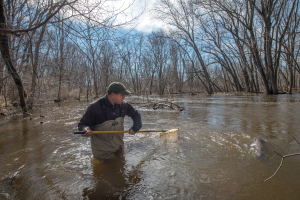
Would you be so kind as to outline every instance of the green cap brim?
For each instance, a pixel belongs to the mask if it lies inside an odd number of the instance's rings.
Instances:
[[[128,95],[130,94],[130,92],[126,90],[126,91],[119,92],[121,93],[119,94]]]

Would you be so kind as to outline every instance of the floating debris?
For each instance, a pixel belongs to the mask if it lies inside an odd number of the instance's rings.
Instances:
[[[25,165],[22,165],[13,175],[12,177],[7,180],[9,181],[7,181],[10,187],[14,188],[14,187],[13,183],[16,177],[19,173],[20,171]]]
[[[186,109],[182,106],[180,106],[174,103],[170,102],[150,102],[145,105],[144,106],[144,107],[148,107],[148,108],[150,107],[154,109],[152,110],[155,110],[160,108],[164,109],[162,108],[169,108],[173,110],[182,111]]]
[[[41,120],[40,123],[41,124],[45,123],[43,121],[44,116],[42,115],[40,115]]]

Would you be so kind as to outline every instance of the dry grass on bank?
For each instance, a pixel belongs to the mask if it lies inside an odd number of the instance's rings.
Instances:
[[[0,97],[0,116],[8,116],[13,115],[19,113],[23,112],[22,111],[19,107],[14,107],[8,100],[6,105],[4,98],[1,95]]]

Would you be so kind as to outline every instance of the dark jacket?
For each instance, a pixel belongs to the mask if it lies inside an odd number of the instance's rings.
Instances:
[[[102,124],[104,122],[108,120],[114,120],[119,117],[125,117],[125,115],[131,117],[133,121],[133,126],[130,128],[135,132],[139,131],[142,126],[141,117],[137,110],[134,109],[131,105],[126,102],[123,101],[123,103],[119,105],[120,104],[115,104],[114,106],[108,101],[106,96],[103,97],[91,103],[80,121],[78,125],[78,129],[81,131],[84,127],[90,127],[91,130],[93,130],[93,126],[98,124]]]

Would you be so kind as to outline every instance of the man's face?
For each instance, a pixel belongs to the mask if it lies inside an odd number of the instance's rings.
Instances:
[[[125,95],[118,93],[119,94],[112,93],[113,95],[113,100],[115,104],[121,104],[125,98]]]

